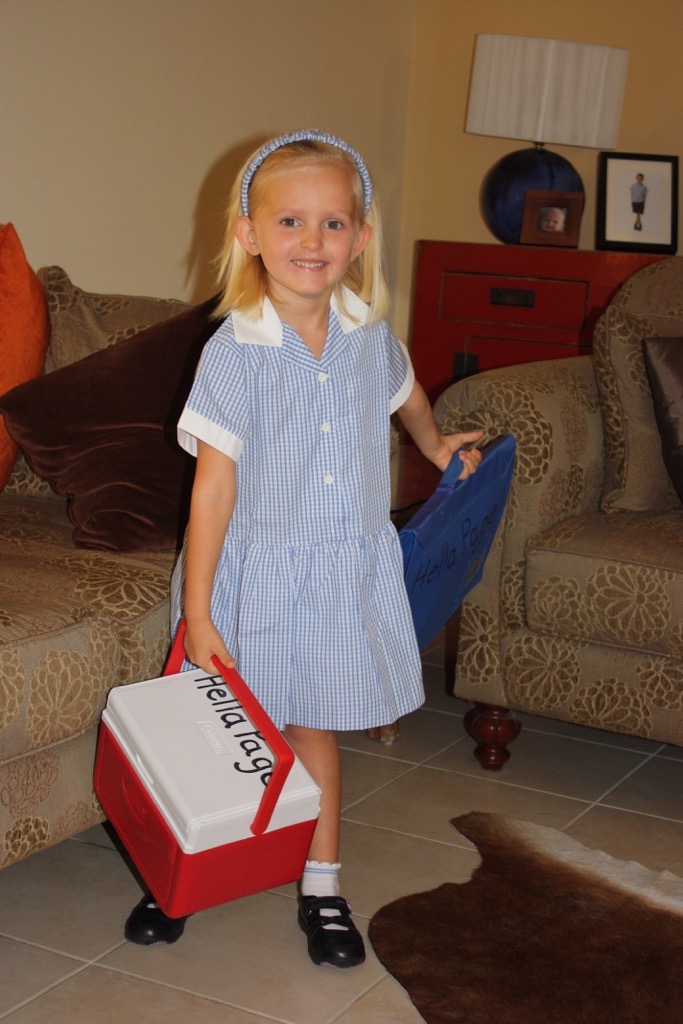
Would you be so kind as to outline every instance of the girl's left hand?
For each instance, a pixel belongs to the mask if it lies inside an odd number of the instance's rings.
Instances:
[[[474,473],[475,473],[482,459],[482,452],[478,449],[472,449],[468,450],[462,450],[458,452],[458,456],[463,464],[463,468],[458,478],[460,480],[466,479]]]
[[[481,451],[475,448],[464,449],[463,445],[475,442],[483,436],[482,430],[452,434],[443,436],[443,449],[433,461],[443,471],[445,470],[456,453],[463,465],[462,471],[458,479],[466,479],[474,473],[480,464],[482,457]]]

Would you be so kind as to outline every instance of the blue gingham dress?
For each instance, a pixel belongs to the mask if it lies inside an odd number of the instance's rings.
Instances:
[[[192,390],[178,425],[179,443],[194,455],[200,438],[236,460],[237,500],[216,570],[211,615],[243,677],[280,730],[287,724],[323,729],[350,730],[389,724],[424,702],[420,660],[403,579],[402,555],[396,532],[390,521],[389,416],[410,394],[414,378],[408,352],[384,323],[358,327],[333,301],[326,345],[319,361],[266,300],[261,320],[255,323],[233,312],[204,348]],[[172,596],[174,622],[181,616],[184,551],[174,573]],[[353,315],[367,317],[367,308],[352,292],[345,292],[345,306]]]

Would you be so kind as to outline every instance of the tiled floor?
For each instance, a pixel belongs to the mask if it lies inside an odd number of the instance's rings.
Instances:
[[[139,896],[137,884],[103,828],[99,827],[0,872],[0,1018],[13,1024],[134,1022],[254,1024],[276,1021],[298,1024],[414,1024],[422,1019],[370,951],[364,966],[346,971],[316,968],[307,959],[304,940],[296,925],[294,886],[239,901],[192,917],[182,940],[174,946],[143,949],[124,942],[122,921]],[[475,850],[448,822],[456,815],[476,809],[509,815],[564,830],[586,845],[683,876],[683,749],[526,716],[510,762],[500,774],[482,772],[461,725],[466,705],[445,695],[442,650],[437,643],[425,658],[427,706],[401,722],[401,738],[391,747],[382,747],[360,734],[344,735],[343,892],[353,903],[356,921],[363,930],[378,907],[402,895],[435,887],[445,881],[466,881],[479,861]]]

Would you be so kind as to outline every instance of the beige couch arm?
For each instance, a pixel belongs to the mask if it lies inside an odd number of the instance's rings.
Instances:
[[[485,432],[483,444],[505,434],[515,435],[517,446],[515,468],[507,509],[480,581],[463,603],[454,692],[465,699],[506,707],[505,688],[501,670],[503,650],[525,626],[524,605],[524,557],[527,538],[566,518],[598,508],[602,479],[602,424],[591,356],[582,356],[519,365],[488,371],[465,379],[451,386],[438,398],[433,411],[443,433],[482,428]]]

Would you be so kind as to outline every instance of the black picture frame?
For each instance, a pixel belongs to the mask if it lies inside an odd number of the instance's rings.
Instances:
[[[601,152],[598,158],[598,183],[596,217],[596,249],[667,254],[676,254],[678,241],[678,156],[628,153]],[[644,208],[639,210],[637,193],[630,190],[637,184],[645,185]]]
[[[525,203],[519,244],[578,248],[580,227],[585,195],[581,192],[568,192],[544,190],[528,190],[525,195]],[[549,216],[555,212],[560,216],[553,219]]]

